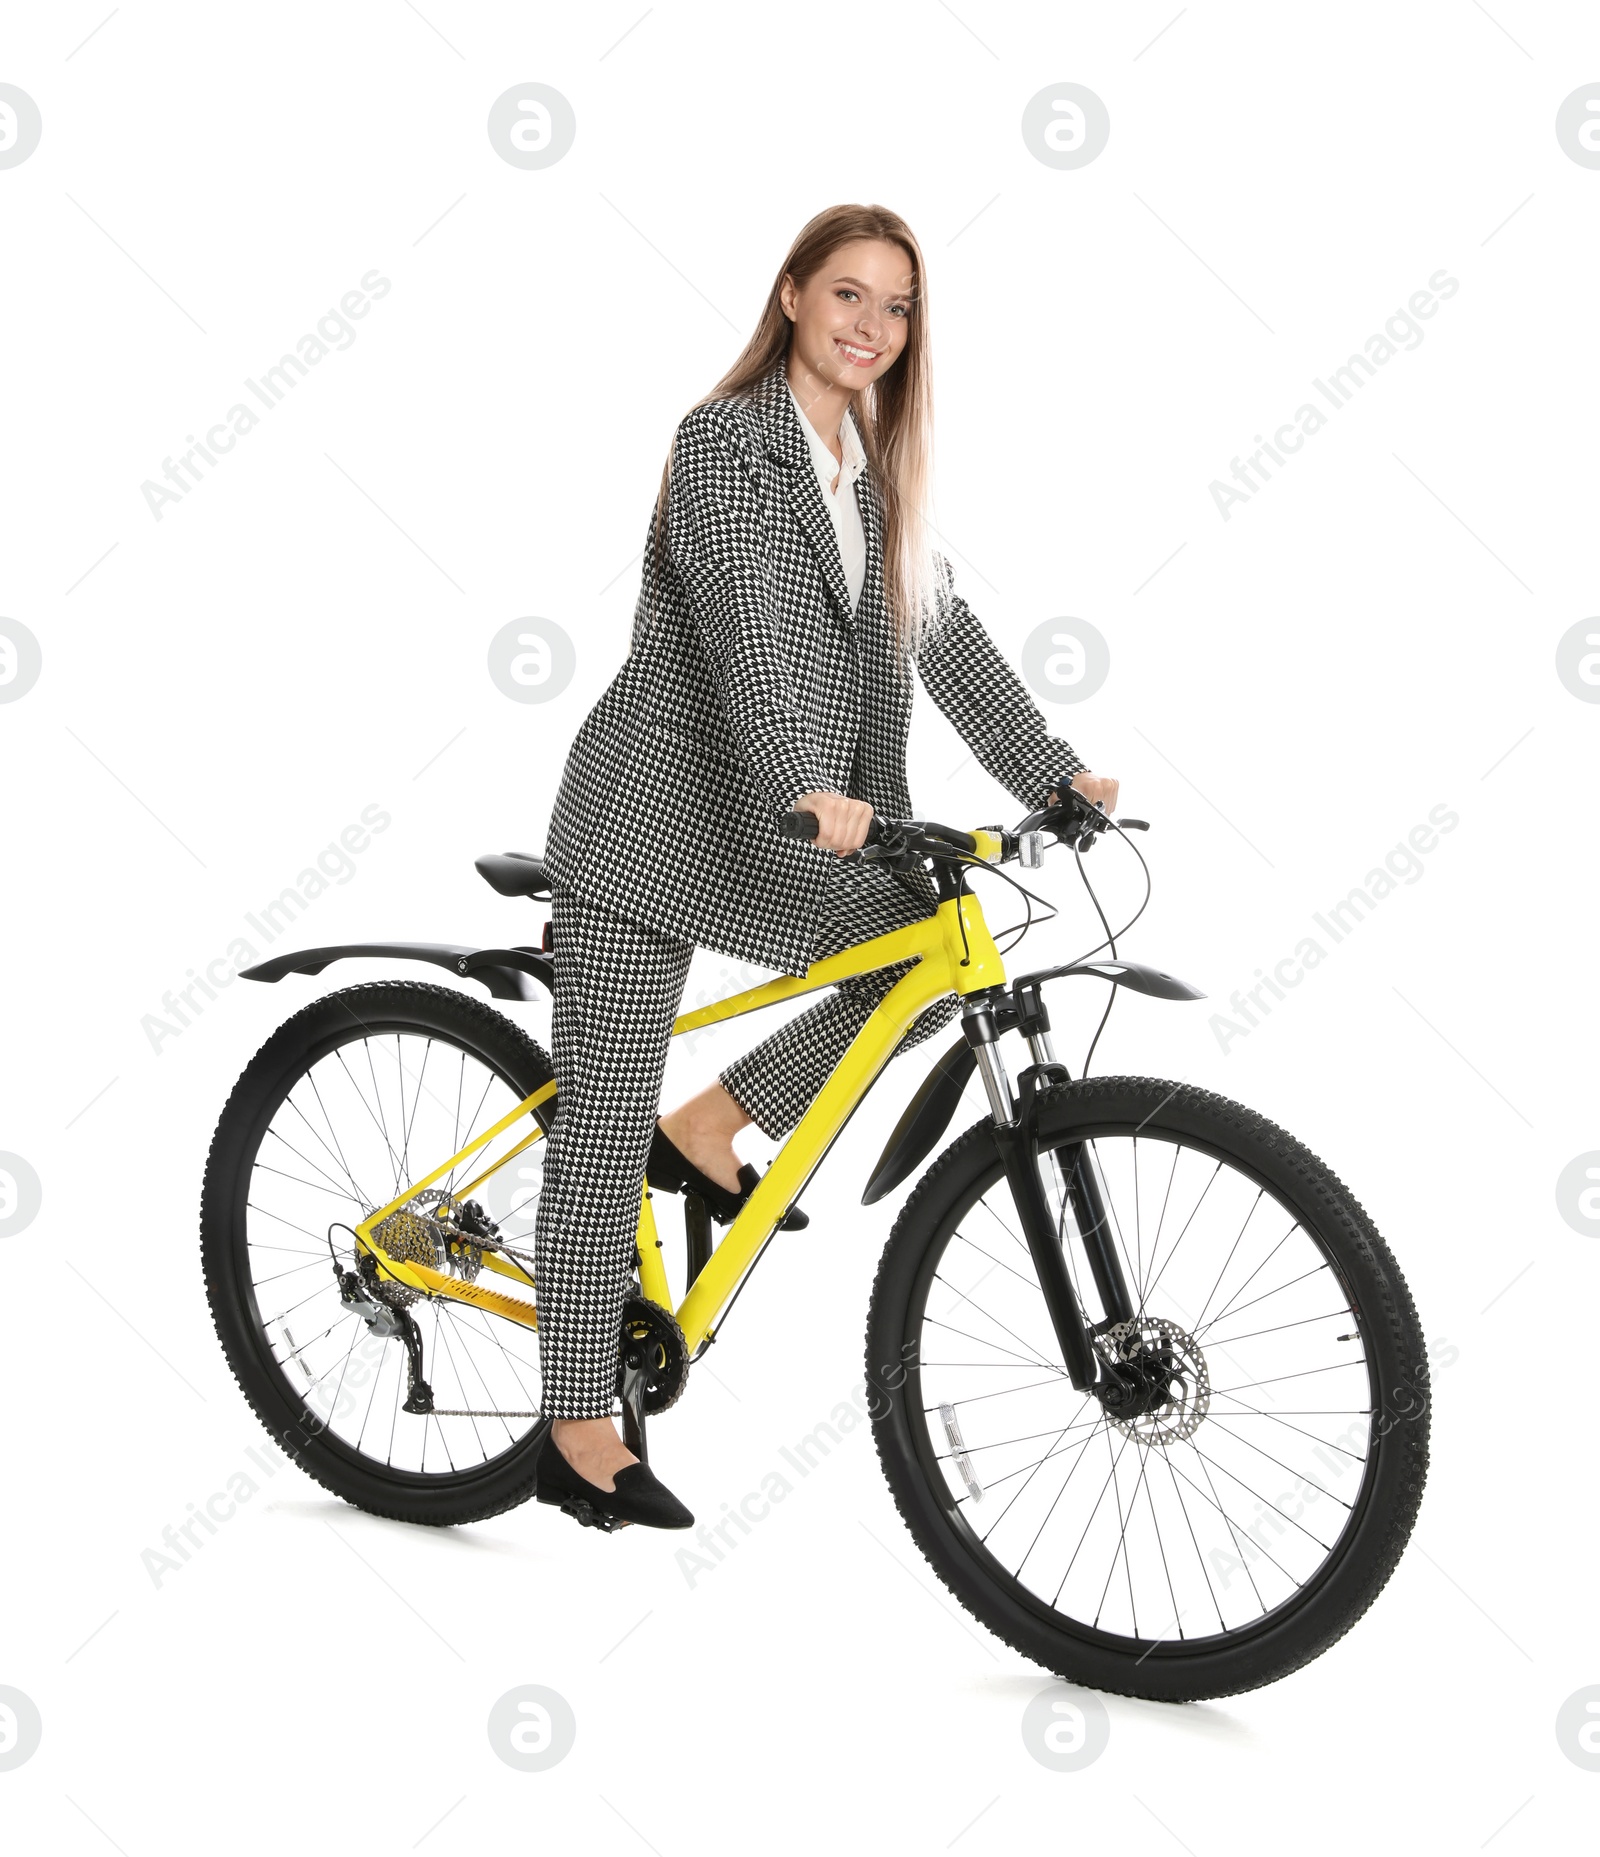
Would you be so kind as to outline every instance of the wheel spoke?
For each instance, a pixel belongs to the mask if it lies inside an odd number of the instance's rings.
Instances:
[[[1269,1452],[1242,1433],[1235,1433],[1223,1418],[1218,1418],[1216,1422],[1219,1428],[1265,1458],[1294,1475],[1304,1487],[1315,1489],[1319,1495],[1325,1495],[1348,1511],[1351,1505],[1301,1471]]]
[[[1071,1573],[1072,1568],[1088,1537],[1089,1532],[1103,1502],[1106,1491],[1114,1482],[1117,1468],[1130,1441],[1129,1436],[1125,1435],[1115,1449],[1105,1483],[1103,1484],[1086,1521],[1072,1555],[1062,1576],[1061,1584],[1057,1587],[1056,1599],[1059,1599],[1060,1593]],[[1106,1433],[1108,1449],[1111,1450],[1109,1427]],[[1037,1545],[1037,1534],[1033,1546]],[[1021,1572],[1021,1564],[1016,1571]],[[1043,1524],[1039,1532],[1043,1532]],[[1030,1546],[1030,1554],[1034,1549]]]
[[[974,1301],[969,1294],[962,1292],[942,1276],[936,1276],[936,1281],[940,1282],[976,1313],[1003,1330],[1024,1349],[1030,1350],[1033,1359],[1040,1365],[1051,1365],[1044,1357],[1044,1351]]]
[[[1028,1366],[1037,1367],[1047,1367],[1051,1364],[1035,1355],[1027,1356],[1018,1354],[1012,1350],[931,1317],[926,1317],[929,1325],[942,1328],[980,1345],[993,1348],[998,1352],[1011,1355],[1012,1359]]]
[[[1139,1314],[1143,1315],[1150,1300],[1198,1215],[1212,1186],[1221,1174],[1223,1163],[1219,1161],[1202,1191],[1201,1196],[1162,1264],[1161,1269],[1147,1288],[1141,1292]],[[1151,1264],[1153,1269],[1155,1253],[1152,1252]]]
[[[1196,1562],[1206,1587],[1218,1624],[1219,1631],[1225,1631],[1226,1627],[1222,1612],[1187,1505],[1179,1488],[1170,1457],[1163,1451],[1162,1456],[1171,1482],[1174,1496],[1184,1520],[1195,1551]]]
[[[1346,1305],[1339,1309],[1297,1319],[1239,1335],[1226,1337],[1220,1340],[1213,1338],[1213,1345],[1220,1347],[1233,1346],[1245,1340],[1258,1338],[1263,1335],[1282,1332],[1324,1321],[1352,1317],[1352,1312]]]
[[[1289,1229],[1251,1273],[1229,1301],[1208,1324],[1196,1326],[1195,1333],[1197,1338],[1210,1327],[1214,1326],[1236,1308],[1247,1308],[1279,1291],[1269,1291],[1244,1303],[1238,1303],[1237,1298],[1299,1227],[1297,1223],[1291,1225]],[[1295,1283],[1326,1268],[1326,1264],[1318,1264],[1288,1284],[1279,1286],[1280,1290],[1290,1288]]]
[[[370,1199],[356,1181],[344,1157],[337,1130],[327,1112],[313,1068],[305,1075],[329,1129],[340,1164],[344,1169],[358,1203],[370,1209],[377,1203]],[[302,1120],[306,1120],[307,1128],[312,1125],[302,1115]]]
[[[1032,1467],[1024,1483],[1014,1492],[1005,1509],[994,1520],[983,1537],[985,1542],[993,1535],[1005,1519],[1006,1515],[1031,1484],[1034,1475],[1045,1463],[1059,1459],[1065,1453],[1054,1448],[1037,1461]],[[1084,1460],[1084,1455],[1100,1427],[1097,1421],[1085,1438],[1076,1441],[1068,1447],[1068,1452],[1077,1452],[1078,1456],[1062,1485],[1052,1505],[1051,1513],[1060,1500],[1077,1469]],[[1072,1427],[1070,1423],[1060,1434],[1063,1438]],[[1043,1529],[1043,1522],[1034,1536],[1035,1541]],[[1010,1475],[1022,1474],[1019,1471],[1013,1471]],[[1046,1514],[1045,1521],[1049,1521],[1049,1514]],[[996,1487],[996,1484],[990,1484],[990,1488]],[[1024,1560],[1028,1557],[1024,1555]],[[1020,1571],[1020,1567],[1015,1571]]]
[[[1251,1219],[1264,1198],[1264,1189],[1259,1189],[1233,1242],[1217,1273],[1216,1278],[1193,1325],[1197,1332],[1204,1328],[1206,1314],[1237,1251],[1243,1241]]]
[[[312,1159],[293,1146],[275,1122],[266,1133],[294,1154],[296,1158],[329,1181],[332,1188],[337,1189],[338,1183]],[[345,1165],[323,1139],[319,1131],[312,1125],[291,1095],[286,1099],[285,1106],[294,1110],[306,1128],[338,1165]],[[366,1206],[367,1202],[346,1168],[346,1176],[350,1189],[347,1197],[356,1203]]]
[[[398,1195],[405,1174],[399,1157],[388,1134],[388,1118],[376,1072],[376,1064],[372,1052],[370,1038],[363,1038],[362,1048],[373,1087],[373,1101],[376,1115],[392,1165],[394,1176],[394,1193]]]
[[[1055,1386],[1060,1384],[1060,1374],[1046,1380],[1030,1382],[1021,1388],[1005,1389],[980,1394],[968,1395],[958,1400],[943,1402],[953,1410],[960,1406],[994,1398],[1007,1397],[1029,1391],[1042,1386]],[[922,1408],[926,1412],[941,1410],[939,1406]],[[941,1366],[947,1363],[927,1363],[932,1366]]]
[[[1006,1271],[1031,1289],[1037,1289],[1037,1277],[1024,1274],[1002,1260],[995,1257],[963,1232],[958,1230],[952,1236],[979,1253],[993,1264]]]

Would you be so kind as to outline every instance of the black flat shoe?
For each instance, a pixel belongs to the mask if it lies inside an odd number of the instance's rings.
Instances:
[[[703,1199],[711,1216],[721,1225],[729,1224],[738,1216],[762,1177],[753,1164],[745,1163],[739,1169],[741,1191],[736,1195],[710,1178],[673,1144],[658,1120],[655,1127],[646,1172],[647,1184],[667,1192],[692,1191]],[[790,1208],[779,1222],[779,1229],[803,1229],[809,1225],[809,1216],[796,1205]]]
[[[625,1467],[614,1475],[615,1491],[605,1491],[587,1481],[572,1468],[555,1443],[548,1433],[537,1463],[536,1500],[559,1507],[582,1524],[610,1532],[623,1523],[667,1529],[686,1529],[694,1525],[693,1513],[641,1462]]]

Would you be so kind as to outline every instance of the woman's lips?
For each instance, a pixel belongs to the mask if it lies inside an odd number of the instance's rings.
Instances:
[[[846,342],[841,338],[833,338],[844,359],[854,365],[861,367],[872,367],[880,357],[877,351],[864,348],[860,345]]]

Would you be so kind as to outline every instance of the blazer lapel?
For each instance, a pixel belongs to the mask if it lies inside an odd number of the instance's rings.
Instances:
[[[911,810],[903,773],[911,703],[909,681],[896,661],[896,648],[889,624],[883,580],[883,541],[884,517],[879,490],[869,470],[861,473],[856,486],[866,545],[866,569],[855,632],[862,682],[858,758],[861,785],[856,792],[880,809],[900,816]]]
[[[858,508],[861,514],[866,552],[866,569],[860,601],[860,614],[876,622],[883,615],[884,601],[882,573],[883,555],[883,521],[875,482],[870,466],[857,477],[855,489]]]
[[[767,432],[767,454],[784,469],[784,494],[809,542],[833,602],[836,618],[847,627],[855,626],[849,591],[831,515],[824,504],[809,446],[787,385],[786,363],[781,357],[754,390]],[[861,503],[863,472],[856,485],[858,508]]]

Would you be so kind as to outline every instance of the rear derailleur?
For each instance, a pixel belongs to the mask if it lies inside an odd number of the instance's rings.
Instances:
[[[429,1188],[418,1194],[374,1228],[373,1237],[386,1255],[402,1262],[418,1263],[472,1281],[480,1274],[483,1250],[502,1250],[498,1228],[476,1200],[459,1200],[442,1188]],[[427,1415],[435,1411],[433,1391],[425,1377],[422,1336],[408,1308],[426,1293],[383,1275],[372,1252],[362,1251],[354,1271],[333,1262],[342,1302],[361,1316],[370,1332],[381,1339],[401,1338],[407,1354],[407,1394],[401,1409],[410,1414]]]

